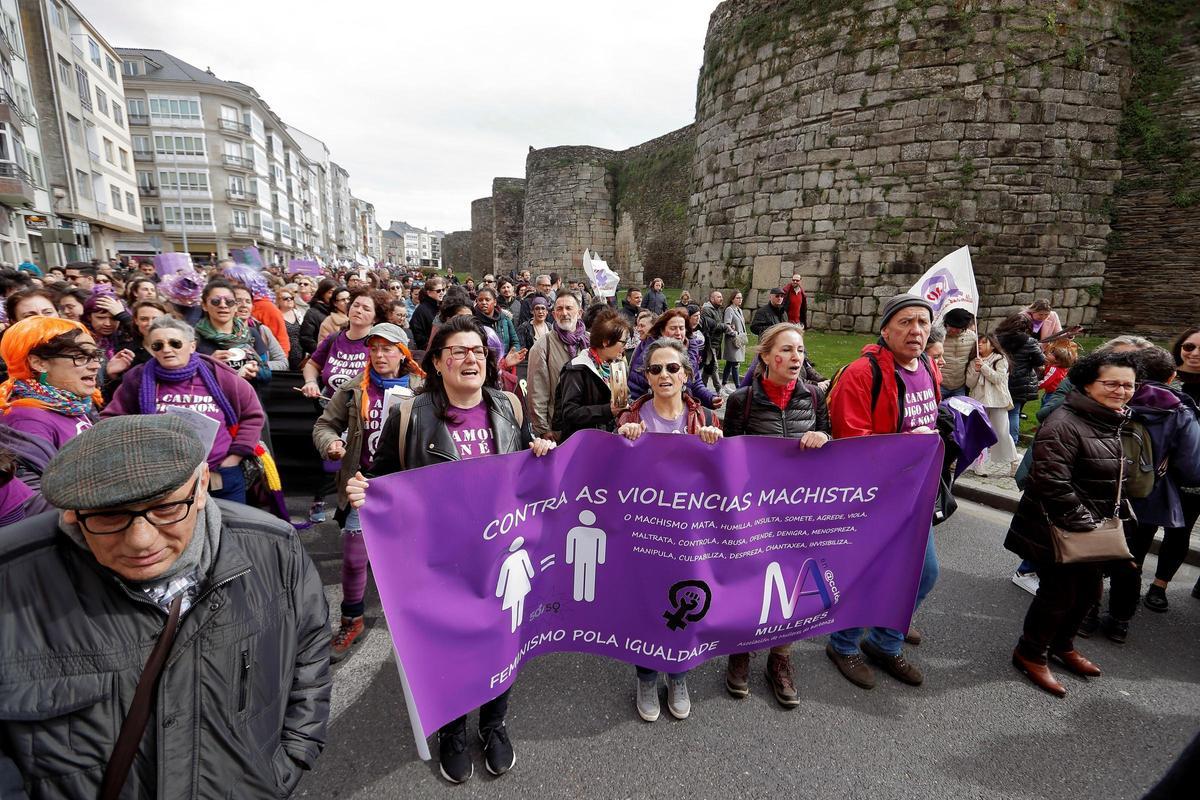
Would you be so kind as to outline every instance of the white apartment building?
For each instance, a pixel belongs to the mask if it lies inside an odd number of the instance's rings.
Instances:
[[[48,192],[47,215],[35,215],[42,225],[43,257],[57,259],[113,258],[120,249],[119,239],[142,230],[130,134],[126,123],[123,102],[124,89],[118,54],[69,0],[17,0],[28,76],[37,117],[40,151],[32,170],[42,173]],[[60,246],[47,252],[47,239]],[[13,75],[13,88],[20,93]]]
[[[355,248],[357,252],[361,253],[374,263],[382,261],[383,257],[374,205],[358,198],[351,196],[352,222],[354,226],[356,243]]]
[[[227,256],[230,249],[256,245],[267,263],[285,263],[292,257],[315,257],[320,238],[313,235],[311,210],[312,168],[286,126],[252,87],[239,82],[223,80],[161,50],[121,48],[129,120],[146,236],[124,241],[123,253],[152,253],[164,250],[189,251],[197,262]]]
[[[309,236],[308,244],[315,255],[324,260],[336,258],[337,253],[332,226],[334,220],[332,216],[332,181],[329,149],[323,142],[291,125],[286,127],[291,137],[300,147],[303,163],[307,163],[307,177],[301,176],[302,196],[305,206],[305,229]]]
[[[331,174],[331,198],[333,223],[332,230],[337,257],[353,261],[357,247],[356,226],[353,221],[351,205],[351,194],[348,171],[334,162],[330,162]]]
[[[445,235],[442,231],[428,231],[411,225],[403,221],[392,221],[389,228],[384,231],[382,237],[383,258],[396,264],[402,264],[410,266],[423,266],[441,268],[441,260],[442,240]]]

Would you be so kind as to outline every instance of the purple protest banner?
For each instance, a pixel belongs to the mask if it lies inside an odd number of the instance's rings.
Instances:
[[[194,270],[190,254],[181,252],[168,252],[154,255],[154,264],[156,273],[161,277],[181,271],[189,271]]]
[[[305,274],[313,276],[319,276],[322,274],[319,264],[315,260],[299,259],[290,259],[288,269],[288,273],[296,273]]]
[[[694,436],[645,435],[635,443],[613,434],[583,430],[543,459],[526,452],[432,466],[373,479],[361,515],[370,560],[397,656],[419,752],[427,758],[426,734],[506,691],[528,658],[561,651],[592,653],[663,671],[680,672],[716,656],[759,649],[852,627],[881,626],[906,630],[912,617],[944,451],[939,436],[912,434],[838,440],[819,450],[802,450],[795,440],[747,436],[707,445]]]
[[[265,267],[260,252],[256,246],[250,246],[243,248],[230,248],[230,257],[235,263],[251,267],[260,271]]]

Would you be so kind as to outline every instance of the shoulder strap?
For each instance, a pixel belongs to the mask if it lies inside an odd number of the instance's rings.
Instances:
[[[401,401],[399,412],[400,418],[400,422],[398,452],[399,463],[402,470],[407,468],[406,461],[406,442],[407,434],[411,419],[415,398],[412,398]]]
[[[172,601],[167,620],[148,658],[138,682],[132,702],[119,731],[116,744],[104,771],[100,795],[101,800],[117,800],[121,793],[148,723],[154,703],[157,683],[177,633],[183,597],[183,592],[179,592]]]
[[[870,408],[873,416],[882,388],[883,379],[881,367],[874,353],[867,353],[865,356],[870,366],[872,376],[871,393],[871,401]]]
[[[524,424],[523,408],[520,399],[515,393],[507,391],[503,391],[504,396],[508,399],[512,407],[516,420],[518,428],[522,428]]]

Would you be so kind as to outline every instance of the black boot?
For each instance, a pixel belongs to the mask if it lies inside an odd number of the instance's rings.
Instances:
[[[1093,605],[1081,623],[1077,632],[1077,635],[1084,638],[1090,638],[1100,626],[1099,611],[1098,605]]]

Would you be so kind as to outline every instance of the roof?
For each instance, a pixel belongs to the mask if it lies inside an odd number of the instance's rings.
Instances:
[[[190,81],[215,86],[227,86],[231,85],[244,91],[250,87],[219,79],[210,72],[198,68],[173,56],[163,50],[136,48],[115,48],[119,55],[126,60],[136,57],[141,57],[148,60],[146,75],[135,76],[134,80],[143,78],[151,80]],[[127,83],[131,76],[125,76]]]

